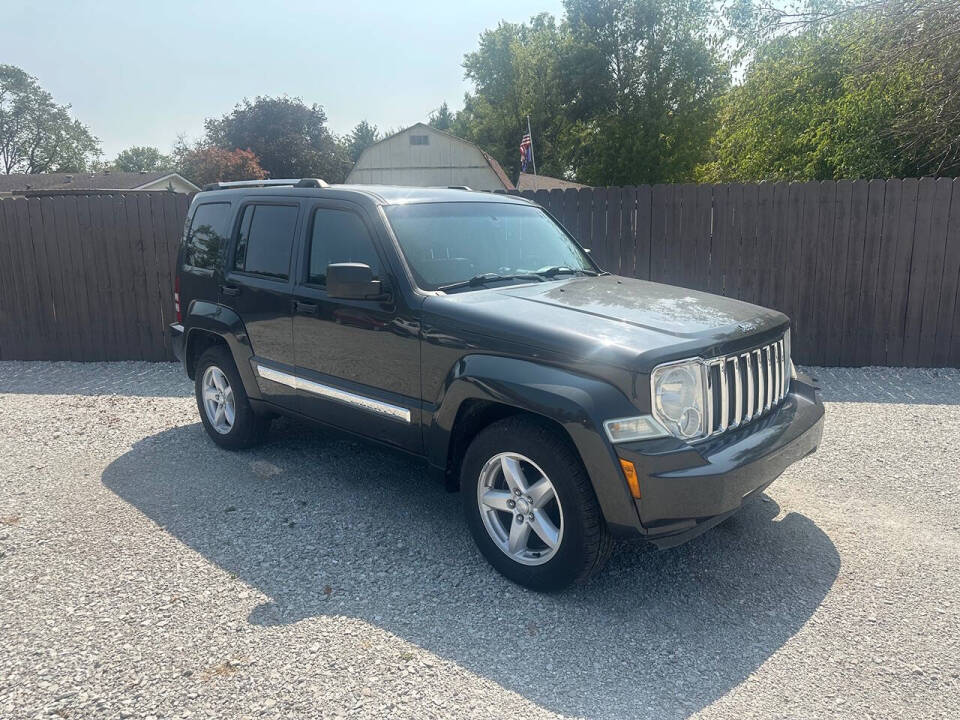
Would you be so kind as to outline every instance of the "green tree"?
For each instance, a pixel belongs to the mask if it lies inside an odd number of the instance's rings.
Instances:
[[[0,65],[0,168],[5,173],[80,172],[100,155],[100,143],[83,124],[69,115],[70,105],[57,105],[50,94],[41,88],[36,79],[17,67],[10,65]]]
[[[358,159],[363,150],[377,142],[381,137],[377,127],[369,123],[365,120],[361,120],[344,140],[346,151],[351,161],[355,163]]]
[[[960,5],[956,0],[913,3],[906,1],[846,9],[805,25],[797,33],[783,33],[758,49],[746,71],[744,81],[719,102],[718,129],[711,142],[712,160],[698,168],[698,178],[710,181],[805,180],[916,176],[928,174],[955,175],[960,171],[960,98],[956,98],[955,72],[960,72],[960,33],[945,33],[932,46],[927,39],[930,28],[959,27]]]
[[[548,13],[531,18],[530,24],[500,23],[497,28],[482,32],[478,49],[464,56],[465,77],[473,83],[474,91],[465,96],[463,110],[457,114],[451,129],[454,134],[474,142],[498,159],[511,177],[516,178],[520,170],[519,146],[530,116],[538,172],[559,177],[568,177],[577,170],[571,164],[570,122],[568,108],[574,95],[564,76],[572,60],[569,35]]]
[[[712,0],[566,0],[567,20],[577,51],[568,74],[582,95],[574,135],[574,160],[578,178],[588,183],[621,184],[690,180],[696,167],[705,157],[705,149],[714,127],[715,101],[729,87],[729,73],[722,54],[722,38],[717,29],[720,21]]]
[[[845,22],[840,26],[847,29],[847,43],[856,44],[854,38],[859,38],[862,57],[857,72],[879,80],[894,93],[903,92],[908,85],[912,96],[898,101],[901,107],[890,133],[898,153],[917,169],[915,174],[960,175],[960,95],[957,84],[960,73],[960,0],[883,0],[878,6],[873,3],[855,7],[850,14],[854,22]]]
[[[120,152],[112,164],[112,167],[119,171],[132,172],[164,170],[173,167],[173,159],[161,153],[158,148],[146,146],[133,146]]]
[[[220,118],[212,118],[205,121],[206,139],[205,144],[229,150],[248,149],[254,153],[263,169],[275,178],[299,177],[319,177],[331,182],[341,182],[349,171],[351,164],[344,148],[330,132],[326,125],[327,117],[322,107],[316,104],[308,107],[301,98],[279,97],[257,97],[252,101],[245,99],[229,113]]]
[[[447,103],[443,102],[439,107],[430,114],[427,124],[436,129],[446,132],[450,132],[453,126],[455,119],[455,115],[450,109]]]
[[[514,174],[519,168],[519,142],[530,115],[538,171],[596,185],[690,180],[697,165],[706,159],[705,150],[713,128],[716,100],[729,86],[729,70],[723,59],[720,19],[712,0],[565,0],[565,19],[560,23],[545,13],[522,25],[503,23],[481,35],[479,49],[464,57],[465,76],[474,84],[454,125],[455,132],[474,141],[499,158]]]

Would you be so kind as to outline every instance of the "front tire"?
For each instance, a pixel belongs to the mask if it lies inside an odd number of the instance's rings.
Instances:
[[[221,447],[236,450],[250,447],[262,441],[269,429],[270,421],[269,417],[259,416],[253,411],[230,353],[224,347],[212,347],[204,352],[197,364],[195,375],[195,395],[202,423],[211,439]]]
[[[547,425],[522,417],[511,417],[493,424],[479,433],[468,448],[461,467],[461,492],[467,524],[479,548],[491,565],[512,581],[538,591],[555,591],[586,578],[601,568],[610,554],[612,543],[589,479],[580,459],[564,436]]]

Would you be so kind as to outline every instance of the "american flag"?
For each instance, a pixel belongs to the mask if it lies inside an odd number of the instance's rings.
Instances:
[[[520,146],[521,162],[521,171],[526,172],[528,167],[532,162],[532,140],[531,135],[528,133],[523,136]]]

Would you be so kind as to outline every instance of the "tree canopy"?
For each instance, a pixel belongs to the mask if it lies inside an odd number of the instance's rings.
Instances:
[[[955,87],[960,64],[960,3],[955,0],[931,0],[921,3],[902,0],[836,9],[825,19],[811,15],[798,31],[779,35],[758,48],[742,82],[718,102],[717,131],[711,142],[712,159],[697,170],[698,179],[717,181],[795,180],[952,175],[960,173],[960,99]],[[940,33],[935,43],[929,41],[929,29],[952,27],[953,33]]]
[[[129,172],[154,171],[172,168],[174,163],[173,158],[163,154],[158,148],[146,146],[133,146],[120,152],[111,165],[117,170]]]
[[[100,143],[82,123],[70,116],[70,105],[58,105],[49,93],[41,87],[36,79],[17,67],[10,65],[0,65],[0,168],[5,174],[18,173],[77,172],[84,170],[100,153]]]
[[[568,134],[569,122],[565,99],[566,82],[563,76],[563,62],[569,53],[569,35],[549,14],[540,14],[527,24],[500,23],[497,28],[482,33],[478,50],[466,55],[464,62],[465,76],[474,84],[474,92],[465,96],[463,109],[457,116],[451,129],[456,134],[475,143],[498,159],[512,177],[516,177],[520,169],[519,146],[522,134],[526,132],[528,114],[534,124],[534,141],[538,167],[542,173],[563,176],[576,171],[570,164]]]
[[[244,149],[229,150],[219,147],[198,143],[192,146],[180,141],[174,151],[175,164],[179,173],[199,187],[207,183],[266,178],[267,174],[258,161],[256,156],[252,151]]]
[[[205,121],[205,144],[229,150],[241,149],[250,151],[255,155],[264,171],[274,178],[300,177],[320,177],[332,182],[341,182],[349,171],[351,164],[344,148],[326,127],[327,117],[322,107],[317,104],[308,106],[300,98],[260,96],[253,100],[245,99],[229,113],[219,118],[210,118]]]
[[[351,161],[355,163],[358,159],[363,150],[377,142],[380,138],[380,134],[377,127],[369,123],[365,120],[361,120],[344,140],[346,151]]]
[[[519,169],[518,146],[529,114],[539,171],[592,184],[740,180],[808,179],[960,174],[960,0],[786,0],[774,3],[746,0],[564,0],[565,14],[560,21],[545,13],[520,24],[503,23],[481,34],[477,49],[464,57],[464,73],[473,86],[451,130],[492,152],[515,177]]]
[[[434,128],[448,133],[451,129],[455,120],[455,114],[450,109],[447,103],[443,102],[438,108],[431,113],[428,120],[428,124]]]
[[[465,76],[475,85],[453,127],[456,132],[490,150],[515,174],[519,169],[519,139],[526,130],[526,116],[531,118],[538,169],[545,174],[575,178],[586,183],[621,184],[683,180],[691,176],[696,165],[705,159],[704,151],[711,132],[715,100],[727,87],[728,79],[715,26],[719,20],[714,4],[708,0],[565,0],[565,18],[560,22],[544,13],[525,24],[503,23],[481,35],[479,48],[464,58]]]

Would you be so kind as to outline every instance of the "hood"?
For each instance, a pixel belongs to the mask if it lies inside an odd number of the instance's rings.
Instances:
[[[456,321],[463,332],[494,337],[583,359],[601,360],[634,369],[681,357],[717,355],[764,341],[760,337],[786,328],[789,320],[779,312],[729,298],[673,286],[610,275],[605,275],[485,289],[428,298],[423,310]]]

